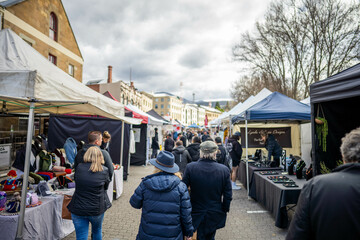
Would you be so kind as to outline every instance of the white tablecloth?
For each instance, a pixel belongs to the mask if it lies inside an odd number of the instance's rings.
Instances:
[[[66,220],[61,217],[62,213],[62,209],[63,195],[53,195],[55,196],[43,197],[41,198],[42,204],[39,206],[31,208],[27,208],[25,212],[23,235],[23,239],[61,239],[75,230],[71,220]],[[15,239],[18,222],[18,215],[8,216],[0,215],[0,239]]]

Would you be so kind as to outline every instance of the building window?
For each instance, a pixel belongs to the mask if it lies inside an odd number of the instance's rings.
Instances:
[[[158,102],[158,98],[156,98],[155,101]]]
[[[68,70],[69,75],[74,77],[74,65],[70,64],[69,63]]]
[[[165,108],[164,107],[163,103],[162,105],[161,103],[161,109]]]
[[[155,109],[158,109],[158,105],[156,103],[155,105]]]
[[[164,98],[161,98],[161,102],[164,102]]]
[[[49,32],[49,36],[52,40],[57,41],[58,37],[57,39],[58,31],[58,21],[56,16],[55,13],[51,12],[50,17]]]
[[[49,54],[48,57],[49,61],[53,63],[55,65],[57,65],[57,57],[51,54]]]
[[[170,103],[168,106],[169,110],[170,108]]]

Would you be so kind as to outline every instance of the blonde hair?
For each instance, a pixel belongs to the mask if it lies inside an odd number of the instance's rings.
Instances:
[[[108,131],[104,131],[102,135],[103,135],[103,138],[108,139],[112,138],[111,137],[110,133]]]
[[[92,147],[90,147],[86,152],[84,156],[84,162],[90,162],[92,163],[89,170],[93,172],[96,172],[103,171],[103,166],[101,165],[105,163],[104,160],[103,155],[101,151],[98,147],[94,146]]]
[[[164,171],[154,166],[154,172],[152,173],[156,174],[154,173],[164,172]],[[175,172],[177,173],[173,173],[174,175],[180,178],[181,181],[182,179],[182,174],[179,172]]]

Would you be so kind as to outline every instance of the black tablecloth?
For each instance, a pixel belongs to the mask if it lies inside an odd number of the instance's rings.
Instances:
[[[299,187],[291,188],[284,187],[283,185],[278,183],[274,183],[266,177],[270,175],[262,175],[257,172],[254,173],[253,183],[251,186],[253,191],[250,191],[250,196],[260,203],[268,210],[269,210],[275,219],[275,226],[282,228],[286,228],[288,225],[288,219],[287,214],[286,205],[291,204],[297,204],[298,198],[300,194],[302,188],[306,181],[305,179],[297,179],[296,176],[292,176],[286,175],[290,179],[294,180]]]
[[[251,187],[253,180],[253,175],[255,171],[279,171],[279,172],[283,169],[280,167],[271,168],[269,167],[257,167],[252,164],[254,163],[250,163],[248,164],[249,168],[249,177],[250,181],[249,182],[249,187],[251,191]],[[246,167],[246,162],[244,161],[240,161],[239,167],[237,171],[237,179],[241,182],[245,189],[247,189]]]

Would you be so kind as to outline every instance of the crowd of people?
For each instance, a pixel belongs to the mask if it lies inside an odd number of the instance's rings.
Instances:
[[[215,135],[214,139],[205,131],[200,134],[195,132],[188,131],[183,134],[168,134],[165,139],[164,150],[159,152],[160,146],[156,128],[155,135],[152,139],[152,158],[150,162],[154,167],[154,172],[143,179],[130,199],[131,206],[138,209],[142,209],[141,221],[136,239],[164,239],[191,240],[195,234],[198,240],[215,240],[216,230],[225,226],[227,214],[230,210],[233,191],[241,188],[235,184],[237,168],[241,159],[242,148],[239,142],[241,132],[236,132],[229,138],[224,147],[221,137]],[[300,195],[295,215],[289,228],[287,239],[360,239],[360,210],[359,206],[360,192],[360,128],[352,131],[342,139],[341,152],[344,164],[335,169],[333,173],[315,177],[305,184]],[[114,170],[108,150],[111,137],[108,132],[102,133],[97,131],[93,131],[88,133],[88,144],[84,144],[77,154],[74,161],[76,188],[72,200],[68,206],[75,227],[77,239],[88,239],[89,222],[92,226],[92,239],[102,239],[102,225],[105,211],[111,207],[106,191],[111,180]],[[281,147],[276,145],[273,141],[272,136],[261,133],[264,142],[274,166],[279,164],[279,154]]]

